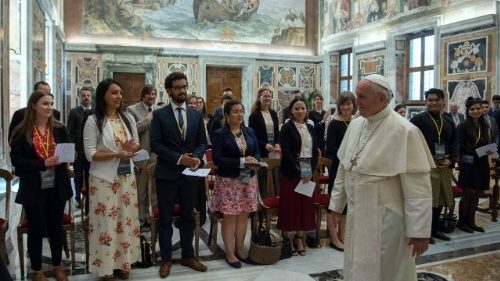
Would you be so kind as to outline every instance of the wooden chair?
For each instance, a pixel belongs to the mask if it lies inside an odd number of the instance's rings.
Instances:
[[[71,258],[71,262],[70,275],[75,271],[75,226],[72,207],[72,197],[68,201],[68,213],[64,213],[62,221],[63,239],[63,245],[66,256],[68,259],[69,255],[67,241],[67,237],[68,231],[70,236]],[[24,260],[24,250],[23,235],[28,233],[28,220],[23,209],[19,223],[17,227],[17,232],[18,248],[21,272],[21,276],[24,280],[25,273]]]
[[[491,220],[496,223],[498,216],[498,210],[499,190],[500,168],[500,159],[493,159],[489,158],[491,159],[490,166],[490,175],[494,182],[491,193],[488,197],[489,199],[489,203],[487,208],[482,208],[478,207],[477,209],[479,212],[491,214]]]
[[[9,226],[9,212],[10,202],[11,186],[11,182],[13,178],[12,174],[8,171],[0,168],[0,177],[5,181],[6,187],[5,208],[5,212],[3,217],[0,216],[0,259],[4,261],[6,265],[10,264],[6,247],[6,234],[8,230]]]
[[[263,225],[263,217],[266,221],[266,229],[269,231],[271,227],[271,217],[277,217],[278,213],[279,205],[279,196],[275,196],[274,190],[273,169],[280,166],[281,159],[269,158],[262,158],[261,161],[267,163],[268,167],[266,169],[267,176],[266,183],[266,197],[263,199],[259,193],[259,212],[261,213],[259,216],[259,225]]]
[[[158,231],[157,226],[159,219],[159,211],[158,207],[154,208],[150,204],[151,232],[152,256],[153,261],[156,262],[156,249],[157,235]],[[195,208],[193,211],[195,222],[195,257],[199,257],[200,224],[200,216],[198,211]],[[155,180],[154,174],[156,166],[156,163],[153,163],[147,166],[146,170],[148,177],[148,194],[149,200],[151,203],[153,181]],[[180,205],[175,203],[173,211],[173,219],[175,220],[176,217],[180,216]],[[160,204],[160,202],[157,203]]]
[[[217,250],[217,244],[218,222],[219,220],[223,219],[223,215],[219,212],[213,212],[210,208],[210,204],[212,197],[214,186],[215,176],[215,172],[217,168],[214,163],[211,161],[205,164],[204,168],[211,169],[209,176],[205,180],[205,189],[207,197],[207,207],[208,213],[210,220],[210,228],[208,240],[207,244],[211,249],[213,254],[215,254]],[[250,214],[251,222],[251,231],[252,239],[255,234],[257,230],[257,213],[255,212]]]
[[[207,246],[211,247],[212,252],[214,254],[217,249],[217,240],[218,224],[218,220],[222,219],[223,215],[219,212],[213,212],[210,207],[210,203],[211,203],[214,186],[215,180],[215,172],[217,167],[215,165],[211,160],[205,164],[204,168],[211,169],[210,173],[205,179],[205,189],[207,200],[207,213],[209,217],[210,221],[210,226],[209,235],[207,243]],[[209,158],[207,155],[207,161]]]
[[[316,246],[319,247],[320,245],[320,238],[321,222],[324,210],[326,212],[329,204],[330,198],[329,194],[327,192],[328,189],[323,187],[328,185],[329,181],[329,176],[324,174],[326,169],[330,169],[332,162],[329,158],[322,157],[320,153],[318,159],[313,175],[313,180],[316,184],[314,195],[315,206],[316,210]]]

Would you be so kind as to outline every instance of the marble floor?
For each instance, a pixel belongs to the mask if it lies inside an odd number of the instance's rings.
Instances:
[[[219,225],[218,246],[214,253],[207,246],[209,226],[208,221],[201,230],[200,253],[200,258],[209,268],[208,272],[204,273],[195,272],[188,268],[179,265],[175,260],[180,258],[179,239],[178,231],[174,230],[174,249],[178,249],[173,253],[174,263],[171,275],[167,280],[232,280],[236,281],[259,280],[265,281],[276,280],[296,281],[315,280],[327,281],[342,280],[343,254],[327,246],[319,248],[308,248],[306,257],[295,256],[270,266],[245,265],[240,269],[236,270],[228,266],[224,260],[223,246]],[[425,254],[417,259],[417,264],[419,281],[462,281],[500,281],[500,222],[492,222],[490,214],[477,213],[477,223],[485,228],[486,232],[470,234],[457,230],[450,234],[452,240],[447,242],[438,240],[436,244],[431,246]],[[7,246],[10,262],[8,269],[15,281],[21,279],[17,244],[16,227],[19,220],[21,209],[19,205],[12,203],[10,217],[11,225],[7,237]],[[70,281],[88,281],[99,280],[95,275],[85,272],[85,259],[83,237],[80,221],[80,209],[73,213],[77,224],[76,269],[70,277]],[[158,275],[158,265],[145,269],[136,268],[131,272],[130,280],[161,280]],[[50,270],[50,252],[47,241],[44,241],[44,269]],[[25,258],[26,269],[29,269],[29,260]],[[4,198],[0,197],[0,206],[4,206]],[[69,269],[69,258],[64,261]],[[329,239],[323,239],[322,243],[327,244]],[[0,215],[4,211],[0,209]]]

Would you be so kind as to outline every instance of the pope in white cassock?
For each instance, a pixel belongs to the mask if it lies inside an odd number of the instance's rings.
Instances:
[[[435,165],[425,140],[419,129],[388,107],[391,97],[391,92],[387,79],[380,75],[369,75],[360,81],[356,89],[357,101],[360,117],[353,120],[349,126],[338,152],[340,163],[329,206],[338,220],[346,204],[348,205],[344,260],[344,281],[417,281],[414,257],[420,255],[427,250],[431,227],[432,195],[430,177],[430,171]]]

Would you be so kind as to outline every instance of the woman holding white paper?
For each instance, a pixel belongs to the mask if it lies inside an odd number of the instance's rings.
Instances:
[[[122,279],[128,279],[132,264],[138,261],[140,254],[140,230],[137,189],[133,163],[131,158],[139,149],[137,128],[134,118],[122,110],[122,89],[120,84],[112,79],[107,79],[100,82],[96,89],[96,99],[95,114],[89,117],[84,128],[84,148],[86,157],[90,160],[89,199],[90,203],[89,222],[90,233],[89,240],[89,271],[97,274],[105,280],[111,280],[115,277]]]
[[[46,230],[49,238],[54,276],[57,281],[67,281],[67,276],[61,265],[62,253],[62,223],[66,201],[72,197],[72,191],[66,163],[61,163],[54,153],[57,143],[70,143],[68,131],[65,126],[52,117],[53,107],[53,96],[37,90],[30,96],[23,121],[14,130],[10,142],[12,163],[15,168],[15,174],[20,178],[19,189],[16,198],[16,203],[22,204],[28,221],[28,252],[34,273],[33,280],[38,281],[46,280],[42,268],[42,240]]]
[[[484,232],[483,228],[476,225],[475,220],[475,213],[479,202],[480,190],[489,190],[489,163],[487,154],[479,158],[475,149],[490,144],[492,141],[489,128],[483,115],[481,108],[482,99],[469,97],[466,102],[466,120],[457,126],[458,147],[460,163],[459,166],[460,170],[458,182],[458,186],[464,190],[464,194],[461,199],[459,205],[459,220],[457,224],[458,228],[466,232],[471,233],[475,231]]]
[[[310,181],[315,166],[317,162],[318,150],[314,127],[306,122],[308,115],[308,111],[306,103],[303,98],[295,98],[290,102],[289,109],[291,122],[287,122],[282,126],[279,141],[281,146],[282,154],[280,170],[281,175],[280,180],[280,196],[278,216],[278,228],[287,232],[296,232],[293,241],[296,252],[301,256],[305,255],[305,250],[304,231],[314,230],[315,226],[315,215],[314,198],[295,192],[295,189],[301,180],[304,184]]]
[[[213,194],[210,208],[214,212],[220,212],[224,215],[222,223],[222,235],[226,252],[226,263],[235,268],[241,268],[241,262],[250,263],[248,256],[244,252],[244,243],[249,213],[257,211],[257,182],[255,170],[259,167],[260,153],[254,131],[243,124],[244,110],[242,103],[234,100],[225,103],[223,108],[224,126],[214,132],[213,145],[212,150],[214,163],[217,167]]]

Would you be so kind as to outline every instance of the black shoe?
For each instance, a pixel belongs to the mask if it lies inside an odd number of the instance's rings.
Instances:
[[[465,224],[457,224],[456,227],[461,230],[468,233],[472,233],[475,231],[467,225]]]
[[[485,232],[484,228],[480,227],[476,225],[470,225],[472,226],[468,226],[473,230],[479,232]]]
[[[431,235],[433,236],[431,237],[446,241],[449,241],[450,239],[450,237],[438,231],[437,231]]]
[[[248,264],[255,264],[248,256],[245,258],[240,257],[235,251],[235,256],[242,262]]]
[[[334,248],[334,249],[339,251],[344,252],[344,249],[336,246],[334,243],[330,242],[329,246],[332,248]]]
[[[435,244],[435,240],[431,237],[429,240],[429,244]]]
[[[226,259],[228,258],[225,258],[226,263],[232,267],[236,269],[240,269],[242,266],[241,262],[239,261],[234,262],[230,262]]]

